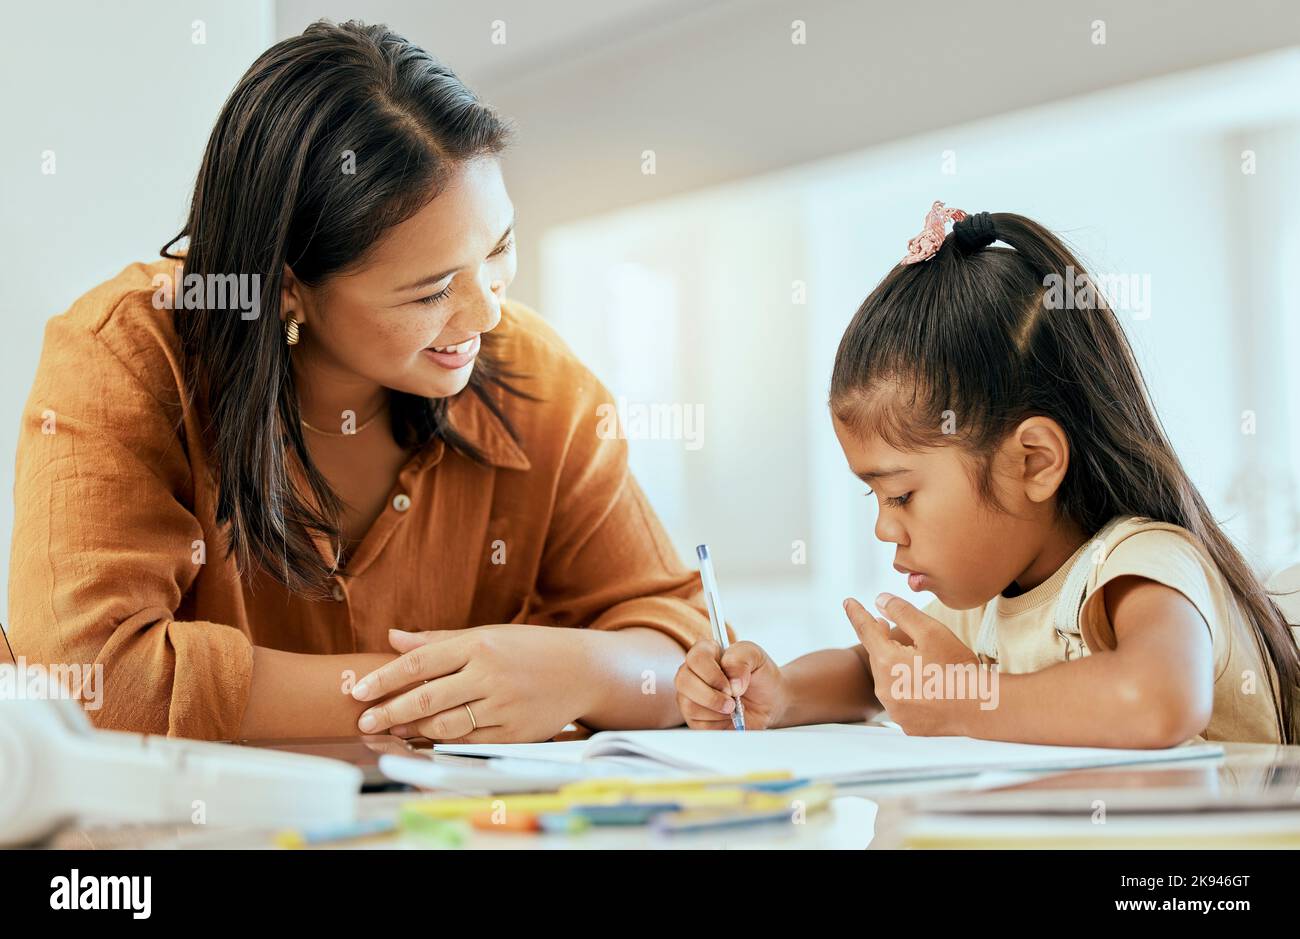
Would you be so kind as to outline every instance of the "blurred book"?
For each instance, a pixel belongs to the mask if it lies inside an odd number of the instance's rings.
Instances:
[[[1017,788],[966,794],[936,796],[917,801],[902,826],[901,846],[922,848],[1300,848],[1300,804],[1293,776],[1270,774],[1267,786],[1257,781],[1239,791],[1220,791],[1211,776],[1199,785],[1114,787],[1099,777],[1092,785],[1075,788]]]
[[[1220,811],[1191,814],[1168,813],[1148,814],[1063,815],[925,814],[912,817],[903,827],[901,847],[927,849],[1067,849],[1164,848],[1171,849],[1300,848],[1300,807],[1282,811]]]

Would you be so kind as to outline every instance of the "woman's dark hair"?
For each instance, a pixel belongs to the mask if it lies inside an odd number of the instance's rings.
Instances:
[[[1253,626],[1256,640],[1275,673],[1266,676],[1278,708],[1281,740],[1296,740],[1297,689],[1300,685],[1300,655],[1286,619],[1229,538],[1222,531],[1176,455],[1159,420],[1121,324],[1080,263],[1057,237],[1027,217],[1005,213],[981,213],[957,224],[930,260],[894,267],[859,307],[839,345],[831,381],[830,406],[837,420],[857,434],[878,436],[897,449],[912,450],[956,443],[974,458],[976,486],[985,502],[996,505],[991,468],[993,451],[1022,420],[1037,415],[1053,418],[1068,436],[1071,459],[1057,495],[1057,511],[1092,535],[1115,515],[1134,515],[1179,526],[1190,532],[1216,565]],[[985,247],[994,239],[1011,247]]]
[[[217,470],[217,522],[229,524],[229,548],[245,578],[261,567],[296,592],[320,597],[335,572],[314,546],[314,533],[337,539],[340,501],[310,457],[301,430],[298,403],[280,316],[282,274],[287,264],[299,281],[311,286],[360,266],[380,236],[434,199],[460,162],[500,153],[508,144],[512,128],[470,91],[450,69],[385,26],[320,21],[265,51],[242,77],[221,110],[203,155],[186,224],[160,251],[164,257],[182,259],[184,277],[260,276],[260,316],[249,321],[232,309],[177,309],[173,315],[180,339],[188,392],[206,415],[206,432]],[[438,437],[450,448],[480,462],[483,458],[448,422],[448,401],[389,391],[391,427],[398,444],[413,451]],[[483,334],[480,354],[464,392],[479,396],[517,439],[494,394],[499,390],[529,398],[507,384],[492,334]],[[292,458],[298,459],[317,509],[294,483],[290,471]],[[186,235],[190,239],[184,256],[168,250]],[[343,172],[349,150],[354,154],[355,172]]]

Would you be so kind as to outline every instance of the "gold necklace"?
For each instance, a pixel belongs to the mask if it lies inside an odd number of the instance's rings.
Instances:
[[[333,432],[322,430],[310,424],[304,419],[300,418],[301,425],[308,430],[325,436],[338,437],[345,437],[359,434],[374,422],[388,410],[387,405],[373,416],[354,429],[351,433]]]

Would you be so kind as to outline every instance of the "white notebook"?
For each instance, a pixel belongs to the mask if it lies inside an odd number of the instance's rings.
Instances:
[[[969,775],[998,770],[1050,772],[1116,765],[1221,757],[1223,749],[1214,744],[1187,745],[1161,750],[1113,749],[1046,746],[988,741],[965,737],[910,737],[895,729],[876,726],[832,724],[763,731],[698,731],[686,729],[601,732],[586,740],[529,744],[435,744],[435,752],[483,757],[506,756],[569,762],[617,762],[631,758],[679,772],[729,774],[787,770],[798,777],[837,783],[876,782]]]

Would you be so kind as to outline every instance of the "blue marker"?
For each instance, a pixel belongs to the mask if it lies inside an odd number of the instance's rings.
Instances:
[[[719,593],[707,545],[701,544],[696,547],[707,606],[715,638],[723,652],[729,647]],[[736,706],[731,716],[734,729],[741,731],[745,730],[744,711],[740,696],[733,696]]]

